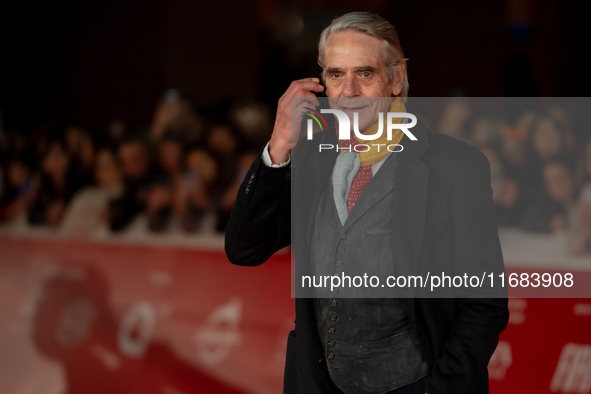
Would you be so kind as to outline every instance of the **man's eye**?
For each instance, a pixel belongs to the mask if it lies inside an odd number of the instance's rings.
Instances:
[[[371,73],[367,71],[365,73],[364,71],[362,75],[365,77],[367,77],[371,76]]]
[[[341,74],[339,73],[333,73],[330,75],[334,78],[340,78],[341,76]]]

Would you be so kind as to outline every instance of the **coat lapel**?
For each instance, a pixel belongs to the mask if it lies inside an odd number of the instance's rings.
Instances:
[[[419,257],[425,220],[427,199],[429,167],[419,158],[428,147],[428,138],[426,127],[420,123],[413,131],[418,140],[413,142],[405,136],[401,143],[404,148],[402,152],[392,154],[385,162],[360,197],[356,206],[352,209],[343,229],[345,231],[357,221],[366,212],[382,198],[392,190],[393,241],[396,254],[397,272],[406,271],[410,273],[411,269],[415,272]]]
[[[310,179],[304,180],[304,183],[298,186],[305,189],[305,193],[309,195],[310,201],[309,206],[307,225],[306,231],[307,237],[307,244],[311,246],[311,237],[313,233],[314,220],[322,193],[331,181],[332,172],[338,155],[336,149],[327,150],[320,152],[318,147],[318,143],[337,144],[337,139],[334,129],[329,129],[327,133],[322,133],[321,139],[316,143],[312,144],[314,150],[310,155],[308,164],[310,167],[307,173],[312,175]],[[301,204],[304,202],[300,201],[294,204]],[[294,202],[292,202],[292,213],[293,207]]]
[[[380,169],[377,173],[371,180],[359,198],[354,207],[351,211],[343,227],[343,231],[345,232],[365,214],[369,210],[390,192],[395,186],[394,181],[394,174],[396,171],[397,153],[392,153],[385,161]]]
[[[427,207],[427,201],[429,170],[428,166],[419,158],[429,146],[427,128],[420,122],[413,132],[418,140],[413,142],[406,137],[403,140],[404,151],[399,153],[397,165],[397,170],[394,174],[393,210],[394,214],[393,233],[393,241],[396,254],[396,260],[400,263],[396,270],[400,273],[407,274],[416,273],[419,258]]]
[[[392,205],[393,213],[393,237],[394,249],[396,251],[397,273],[406,275],[416,273],[422,240],[426,214],[429,168],[419,157],[410,152],[399,156],[396,170],[393,176],[394,189]],[[410,140],[407,145],[413,144]]]

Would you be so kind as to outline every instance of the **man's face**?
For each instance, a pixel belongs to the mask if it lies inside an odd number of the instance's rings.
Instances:
[[[351,30],[330,34],[326,42],[324,57],[326,93],[329,98],[331,108],[344,111],[352,121],[354,112],[359,112],[359,129],[362,130],[377,121],[378,112],[387,112],[393,96],[397,95],[401,92],[405,63],[402,63],[397,69],[397,74],[392,82],[388,80],[386,69],[384,48],[380,40],[369,35]],[[386,98],[378,100],[369,98]]]

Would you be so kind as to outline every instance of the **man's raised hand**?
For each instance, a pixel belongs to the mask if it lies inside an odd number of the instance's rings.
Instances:
[[[320,83],[319,78],[307,78],[299,80],[293,81],[289,87],[279,100],[273,132],[269,145],[269,153],[271,160],[274,164],[280,164],[287,160],[290,150],[294,147],[298,140],[303,113],[307,111],[304,107],[318,107],[319,103],[314,92],[321,92],[325,89]],[[292,128],[295,133],[292,138]]]

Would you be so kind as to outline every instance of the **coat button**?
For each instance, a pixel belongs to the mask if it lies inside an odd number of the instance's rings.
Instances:
[[[336,287],[335,289],[332,289],[331,292],[332,293],[336,295],[336,293],[337,295],[339,291]]]
[[[327,356],[327,357],[329,360],[333,360],[335,356],[333,352],[329,352]]]
[[[328,343],[329,346],[334,347],[336,343],[336,341],[334,340],[330,340]]]
[[[340,238],[341,239],[343,240],[348,238],[348,235],[346,234],[342,234]]]
[[[333,327],[330,327],[328,330],[328,331],[330,334],[334,334],[336,331],[337,330]]]
[[[337,267],[341,267],[343,264],[344,263],[340,260],[337,260],[335,264],[336,264]]]
[[[337,253],[342,254],[345,252],[345,248],[343,247],[338,247],[337,249]]]
[[[337,315],[335,314],[331,314],[329,318],[332,322],[333,321],[337,320]]]
[[[336,307],[338,305],[338,301],[335,299],[333,299],[330,303],[330,304],[332,307]]]

